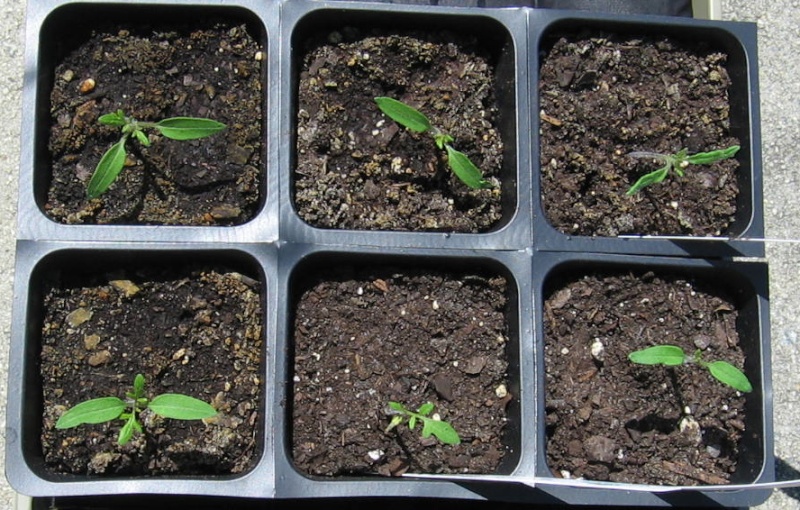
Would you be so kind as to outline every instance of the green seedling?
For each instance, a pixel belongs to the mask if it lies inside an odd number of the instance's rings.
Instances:
[[[741,149],[738,144],[725,149],[688,155],[686,148],[674,154],[665,154],[650,152],[632,152],[627,155],[634,158],[654,159],[662,163],[662,167],[641,177],[627,190],[626,195],[633,195],[645,187],[665,180],[672,169],[679,177],[684,177],[684,170],[690,165],[705,165],[733,157]]]
[[[747,376],[736,367],[724,361],[717,361],[707,362],[702,360],[700,349],[696,350],[693,356],[687,357],[681,348],[673,345],[662,345],[648,348],[630,353],[628,357],[630,361],[638,364],[649,365],[677,366],[686,363],[695,363],[709,370],[712,376],[724,384],[744,393],[750,393],[753,388]]]
[[[385,431],[387,433],[407,420],[410,431],[414,429],[419,419],[424,424],[421,432],[422,438],[427,438],[433,435],[442,443],[450,445],[458,445],[461,441],[457,432],[449,423],[435,419],[428,416],[434,411],[434,404],[430,402],[424,404],[415,412],[410,411],[404,407],[401,403],[389,401],[388,405],[396,413]]]
[[[162,394],[150,399],[146,398],[144,393],[145,379],[142,374],[137,374],[134,381],[132,392],[126,392],[126,401],[116,397],[105,397],[88,400],[78,404],[68,410],[60,417],[55,426],[58,430],[75,427],[84,424],[97,424],[119,419],[125,420],[125,424],[121,429],[117,443],[124,446],[132,437],[134,432],[143,433],[142,427],[137,416],[146,408],[154,413],[165,418],[184,420],[196,420],[214,417],[218,413],[211,405],[195,398],[180,394]]]
[[[142,122],[126,116],[121,109],[116,112],[100,116],[98,120],[101,124],[120,127],[122,134],[121,139],[116,143],[103,155],[90,180],[87,189],[87,196],[91,199],[103,194],[116,179],[123,168],[127,157],[126,144],[129,138],[133,137],[143,145],[149,147],[151,143],[144,130],[153,129],[168,138],[176,140],[190,140],[208,137],[224,129],[226,125],[210,119],[201,118],[181,117],[168,118],[157,122]]]
[[[465,154],[454,149],[450,144],[454,139],[450,136],[431,124],[426,116],[414,108],[400,101],[387,97],[376,97],[374,100],[382,112],[396,122],[414,132],[431,134],[438,148],[446,151],[448,159],[448,165],[457,177],[467,186],[474,189],[483,189],[493,187],[491,183],[483,179],[482,173]]]

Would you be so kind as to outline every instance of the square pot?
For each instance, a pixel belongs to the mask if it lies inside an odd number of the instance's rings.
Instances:
[[[377,458],[369,473],[332,476],[320,476],[297,464],[296,453],[305,451],[304,442],[314,440],[323,450],[327,435],[322,433],[319,438],[293,438],[293,415],[298,416],[295,407],[309,401],[298,393],[308,393],[310,385],[336,386],[339,379],[346,385],[339,389],[331,387],[331,392],[357,395],[362,385],[358,361],[349,363],[337,376],[321,369],[315,381],[310,381],[306,369],[298,373],[296,365],[298,357],[341,356],[352,349],[346,345],[335,348],[320,346],[319,352],[295,345],[293,339],[301,331],[304,345],[327,329],[331,331],[331,343],[349,332],[333,325],[326,327],[316,322],[299,322],[297,308],[304,293],[319,283],[321,277],[331,275],[330,267],[343,268],[343,275],[327,288],[350,295],[350,280],[358,281],[367,267],[388,275],[385,281],[361,287],[365,302],[358,305],[359,312],[347,316],[348,323],[367,324],[366,311],[373,307],[366,302],[386,299],[388,310],[378,307],[381,313],[392,315],[394,298],[373,295],[385,288],[400,294],[413,283],[402,275],[427,274],[446,279],[470,274],[504,278],[507,286],[504,316],[507,322],[506,361],[508,365],[506,378],[507,395],[496,396],[494,386],[482,390],[497,406],[503,396],[510,401],[506,404],[507,420],[501,442],[506,453],[494,472],[505,474],[533,469],[531,449],[527,447],[534,439],[525,423],[531,423],[533,406],[523,405],[522,396],[532,391],[532,357],[530,340],[529,303],[524,297],[528,273],[524,258],[510,253],[477,254],[464,250],[449,250],[443,254],[439,250],[405,249],[389,256],[370,248],[335,250],[296,245],[281,251],[282,295],[288,296],[278,313],[285,319],[279,323],[277,351],[287,353],[286,359],[278,360],[275,372],[286,383],[277,386],[276,401],[284,403],[281,413],[276,414],[275,474],[281,481],[276,496],[280,498],[380,497],[401,496],[481,499],[480,491],[442,480],[435,482],[377,476],[382,465],[391,470],[390,454],[395,439],[387,435],[386,458]],[[432,378],[434,373],[448,373],[469,360],[457,360],[453,367],[422,361],[419,368],[408,373],[407,377],[424,388],[429,383],[422,396],[411,397],[416,386],[408,383],[409,398],[433,401],[444,414],[458,406],[443,398]],[[441,307],[444,318],[430,328],[443,327],[451,320],[450,303],[438,302],[432,294],[409,299],[407,306],[409,317],[416,316],[415,310]],[[318,308],[339,316],[339,311],[329,294],[314,291],[312,295]],[[363,352],[363,364],[368,364],[372,330],[357,335],[355,352]],[[352,402],[352,409],[361,411],[359,416],[383,414],[383,409],[358,408],[367,396]],[[328,423],[335,411],[322,412],[328,404],[319,404],[320,422]],[[401,436],[414,451],[419,430]],[[431,336],[420,330],[419,336],[423,343],[436,341],[435,335]],[[384,394],[388,386],[380,382],[381,376],[375,383],[378,394]],[[372,427],[389,425],[389,418],[373,420]],[[463,390],[460,386],[453,389],[457,401]],[[440,445],[431,447],[455,451],[454,447]],[[353,457],[353,464],[361,464],[360,454]],[[399,348],[394,343],[387,342],[386,349]],[[459,422],[455,419],[451,424],[458,430]],[[366,373],[366,382],[375,379]],[[385,374],[392,373],[387,365]]]
[[[703,257],[764,256],[764,243],[736,239],[763,239],[762,175],[756,44],[756,28],[753,24],[707,21],[655,16],[620,16],[544,10],[531,12],[531,84],[539,83],[547,51],[560,36],[572,41],[595,36],[599,55],[611,54],[611,61],[581,63],[578,59],[574,77],[567,69],[560,75],[558,89],[570,93],[576,102],[559,112],[545,112],[540,84],[539,95],[532,95],[532,160],[539,171],[533,180],[534,214],[534,234],[539,250],[556,251],[633,253]],[[625,152],[660,150],[645,144],[655,143],[658,133],[670,133],[674,144],[692,144],[690,153],[725,148],[703,146],[701,130],[713,131],[705,125],[713,126],[721,136],[738,139],[741,148],[735,157],[738,167],[731,175],[738,187],[738,195],[726,199],[726,208],[735,208],[730,225],[705,234],[732,240],[694,240],[685,227],[644,240],[636,239],[637,235],[655,233],[648,231],[636,231],[637,215],[676,217],[686,224],[682,194],[669,199],[649,196],[649,191],[677,185],[678,180],[690,181],[692,172],[706,172],[708,182],[698,186],[698,193],[705,185],[722,187],[721,180],[714,181],[723,169],[692,164],[683,179],[672,173],[663,184],[654,184],[632,197],[626,197],[625,192],[635,179],[660,166],[651,159],[644,159],[626,174],[616,169],[633,162]],[[641,84],[619,74],[619,92],[596,93],[618,85],[614,62],[625,62],[625,41],[633,41],[633,45],[670,40],[677,60],[680,49],[691,53],[699,40],[706,46],[703,55],[716,51],[728,55],[715,79],[724,80],[726,70],[731,84],[718,102],[717,120],[674,115],[688,124],[674,134],[652,106],[638,103],[650,100],[637,97]],[[553,149],[542,149],[540,133],[544,130],[560,136],[574,137],[576,149],[584,139],[599,145],[598,158],[604,149],[617,151],[606,160],[580,160],[593,157],[568,150],[556,158]],[[577,196],[567,196],[568,207],[563,226],[554,224],[547,204],[555,204],[555,192],[569,194],[569,179],[574,179],[582,191]],[[593,114],[605,108],[615,111],[603,131],[585,131]],[[640,109],[653,117],[643,125],[626,124],[617,119]],[[584,229],[618,230],[622,236],[587,235]],[[681,89],[676,83],[670,90],[674,97],[694,95],[696,90]],[[646,213],[631,212],[637,201],[656,204]],[[598,175],[579,177],[582,167]],[[545,172],[554,176],[549,187],[544,184]],[[661,99],[664,105],[671,105],[666,89]],[[696,141],[685,134],[689,128],[697,132]],[[603,45],[612,40],[622,44],[615,47]],[[601,193],[614,193],[614,198],[602,198]],[[677,151],[687,147],[677,146],[663,151]],[[729,96],[727,110],[724,101],[725,93]],[[583,198],[598,193],[591,201]]]
[[[527,82],[525,18],[522,10],[436,8],[401,5],[363,4],[347,2],[323,5],[314,2],[292,1],[282,6],[281,29],[288,42],[281,53],[282,99],[281,146],[287,149],[281,155],[281,167],[287,178],[281,180],[281,237],[292,242],[311,242],[332,245],[377,245],[462,248],[466,247],[520,249],[530,243],[529,204],[527,195],[519,191],[528,187],[528,143],[522,140],[527,129],[527,116],[520,115],[528,100],[522,86]],[[298,86],[308,42],[322,33],[339,40],[342,35],[360,31],[362,37],[371,36],[377,28],[387,35],[392,33],[403,34],[413,31],[435,34],[444,30],[458,37],[476,38],[475,47],[487,54],[494,63],[493,83],[498,111],[496,126],[503,144],[503,164],[496,176],[502,183],[500,201],[503,215],[486,230],[476,233],[457,233],[452,228],[410,232],[322,228],[316,219],[316,227],[300,217],[296,176],[298,161]],[[369,212],[372,207],[367,187],[353,185],[353,191],[346,190],[346,201],[327,212],[321,210],[314,213],[322,218],[339,214],[341,208],[362,207]],[[342,159],[350,157],[350,152],[362,149],[355,140],[377,136],[374,131],[361,134],[353,127],[353,147],[344,149],[347,154]],[[402,84],[377,84],[376,89],[386,89],[382,94],[389,95],[403,89]],[[312,181],[304,191],[304,199],[327,190],[315,191],[317,184]],[[378,109],[368,96],[362,109],[373,109],[378,120]],[[348,202],[357,195],[365,195],[362,205]],[[398,149],[396,160],[401,162],[410,155]],[[394,123],[387,119],[379,125],[392,129]],[[466,199],[453,192],[450,202]],[[403,178],[398,183],[411,187],[414,183]],[[392,218],[402,213],[389,211],[386,218]],[[451,185],[455,188],[467,188],[459,182]],[[308,133],[318,130],[309,122]],[[420,147],[433,140],[420,141]],[[443,189],[444,199],[451,192]],[[386,230],[405,230],[389,226]],[[375,228],[382,228],[377,218]],[[325,153],[313,157],[327,158]],[[330,81],[330,87],[340,86]],[[452,144],[458,148],[458,139]],[[359,168],[359,175],[366,170]]]
[[[638,441],[643,445],[663,441],[675,429],[670,425],[694,414],[702,430],[701,457],[695,464],[730,455],[730,448],[739,452],[730,483],[768,482],[774,480],[774,457],[772,441],[772,414],[767,281],[767,265],[760,263],[593,254],[539,254],[534,263],[535,288],[537,352],[545,354],[537,358],[537,380],[542,398],[538,398],[538,476],[551,476],[565,468],[551,464],[548,439],[568,423],[557,418],[562,412],[577,417],[583,430],[606,418],[606,411],[619,410],[604,434],[569,446],[575,457],[588,452],[587,468],[606,466],[612,474],[632,467],[638,474],[646,466],[633,467],[627,459],[635,463]],[[665,337],[681,323],[695,326],[695,334],[710,346],[702,345],[708,361],[732,356],[719,338],[734,338],[735,332],[744,358],[743,369],[755,389],[742,397],[698,369],[708,382],[703,388],[721,385],[727,398],[739,399],[744,415],[730,416],[700,402],[706,389],[697,390],[685,385],[690,369],[635,366],[625,358],[629,352],[618,346],[621,342],[641,338],[635,349],[664,344],[692,344],[685,352],[693,351],[692,339]],[[619,483],[619,490],[606,492],[557,487],[541,489],[572,504],[689,505],[758,505],[768,497],[771,491],[758,489],[744,493],[704,492],[677,494],[652,494],[624,491],[628,483]],[[668,383],[661,388],[666,396],[674,394],[691,412],[679,408],[675,417],[669,409],[659,409],[646,419],[638,409],[625,407],[649,379],[665,373],[674,377],[675,394]],[[560,400],[557,383],[565,380],[545,363],[561,358],[579,370],[574,377],[574,400],[580,400],[582,388],[597,379],[601,384],[595,400],[580,409],[571,407],[572,397]],[[669,315],[668,308],[655,294],[636,294],[634,282],[673,282],[665,303],[686,303],[681,309],[692,312],[682,317]],[[742,430],[731,430],[742,435],[736,442],[714,452],[717,431],[712,425],[715,413],[727,421],[739,420]],[[660,317],[647,328],[631,332],[628,325],[643,323],[638,317],[652,309]],[[713,316],[704,315],[699,302],[705,294],[721,301]],[[566,333],[571,322],[585,331],[575,333],[573,345],[554,344],[555,339]],[[622,379],[630,366],[635,374],[619,395],[610,381]],[[608,283],[606,287],[594,287],[595,274],[601,283],[607,276],[621,276],[631,283]],[[676,451],[666,466],[678,473],[683,453]],[[588,298],[602,291],[605,305],[586,304]],[[727,326],[714,326],[724,316],[732,317]],[[615,458],[602,458],[604,444]],[[647,464],[654,453],[644,449]],[[704,335],[710,327],[717,338]],[[634,417],[622,423],[624,416]],[[694,483],[676,480],[678,484]]]
[[[7,460],[9,482],[21,493],[38,496],[71,496],[136,493],[270,496],[272,490],[271,439],[265,434],[272,417],[266,406],[271,389],[266,351],[267,339],[274,318],[275,252],[270,247],[252,248],[165,245],[122,249],[118,246],[97,244],[88,249],[66,244],[19,241],[16,286],[21,290],[15,297],[9,386]],[[142,416],[146,434],[134,436],[130,444],[120,448],[109,441],[110,452],[92,451],[93,445],[105,444],[104,433],[115,443],[121,424],[117,420],[105,425],[84,425],[61,432],[50,429],[56,416],[80,401],[106,396],[124,396],[136,372],[146,374],[146,395],[183,391],[213,404],[221,413],[207,424],[185,421],[205,432],[191,436],[216,443],[224,435],[250,427],[253,435],[239,444],[231,440],[209,449],[204,445],[193,453],[185,453],[180,431],[169,422],[152,421],[153,414]],[[213,464],[229,462],[222,458],[189,474],[178,471],[189,458],[213,457],[226,448],[238,452],[224,474],[213,475]],[[228,275],[207,273],[202,277],[207,289],[190,287],[188,267],[222,268]],[[162,341],[146,341],[131,351],[140,330],[162,335]],[[133,475],[149,467],[140,464],[146,444],[156,476]],[[211,376],[215,366],[230,368],[189,391],[185,383]],[[80,306],[66,314],[50,312],[52,305]],[[98,394],[95,387],[110,379],[115,381],[109,393]],[[153,308],[153,322],[146,321],[136,307]],[[213,365],[193,377],[195,360]],[[65,448],[61,463],[53,463],[55,448]],[[173,435],[176,442],[164,448],[156,443]],[[81,383],[65,386],[73,375],[79,375]],[[63,364],[40,373],[57,358]],[[129,474],[94,474],[109,469]],[[228,361],[218,351],[234,354]],[[57,436],[55,444],[43,446]],[[160,288],[173,284],[173,291]],[[231,304],[242,308],[225,310]]]
[[[134,240],[142,238],[165,241],[235,240],[249,238],[272,242],[277,236],[277,182],[269,170],[276,158],[277,146],[268,143],[268,133],[274,129],[270,113],[275,98],[269,92],[267,69],[274,67],[269,60],[277,61],[277,49],[270,46],[278,29],[275,14],[253,2],[200,2],[193,5],[165,2],[149,5],[122,3],[74,3],[54,1],[32,2],[27,13],[25,66],[36,71],[26,74],[23,89],[24,109],[38,113],[25,118],[22,128],[18,234],[19,239],[96,240]],[[248,170],[252,177],[232,185],[215,177],[215,164],[203,164],[201,154],[179,170],[183,176],[174,178],[178,188],[189,189],[208,206],[201,206],[203,222],[197,226],[184,226],[185,220],[171,220],[171,212],[178,207],[178,199],[161,197],[163,213],[151,213],[147,221],[169,225],[135,225],[123,218],[104,225],[65,224],[55,219],[50,208],[63,208],[48,199],[55,162],[48,145],[61,146],[60,166],[66,170],[60,178],[80,194],[80,179],[86,179],[99,161],[104,144],[92,151],[80,148],[81,130],[108,143],[107,148],[118,139],[111,128],[101,127],[95,117],[120,101],[120,107],[138,115],[191,116],[189,107],[150,113],[136,104],[149,90],[157,100],[162,81],[174,87],[175,100],[202,104],[195,116],[203,116],[203,108],[210,108],[209,117],[219,110],[229,115],[223,101],[240,93],[242,83],[225,83],[192,74],[194,63],[180,61],[180,50],[170,51],[174,45],[188,51],[193,44],[182,36],[192,28],[188,20],[212,19],[231,27],[245,27],[232,44],[242,48],[227,48],[231,55],[242,50],[237,61],[245,71],[232,68],[219,71],[232,77],[249,75],[248,83],[258,89],[253,105],[263,111],[261,127],[244,130],[241,125],[232,125],[208,140],[179,142],[167,140],[156,140],[145,157],[132,139],[126,143],[130,160],[138,159],[137,173],[145,182],[140,188],[164,190],[168,179],[156,167],[162,157],[172,158],[176,148],[205,148],[203,152],[231,159],[230,167]],[[89,43],[93,31],[116,26],[125,30],[105,44],[115,44],[93,75],[118,64],[121,78],[131,80],[130,91],[122,95],[110,90],[111,77],[91,76],[58,66],[76,49]],[[136,57],[124,55],[124,44],[135,45],[158,29],[164,42],[129,52],[148,52],[165,61],[154,78],[146,78],[146,70],[140,69]],[[75,110],[66,107],[55,121],[51,117],[51,98],[74,97]],[[76,223],[86,211],[102,208],[112,191],[71,213],[69,222]],[[228,195],[255,194],[255,199],[220,200],[207,197],[215,188]],[[62,142],[71,138],[76,143],[73,156]],[[50,135],[51,125],[60,126],[59,139]],[[239,211],[244,215],[239,220],[225,219]],[[70,165],[82,176],[72,177]],[[126,107],[126,94],[134,95]],[[86,54],[103,50],[88,48]],[[121,182],[128,175],[123,168]],[[142,171],[144,164],[154,167]]]

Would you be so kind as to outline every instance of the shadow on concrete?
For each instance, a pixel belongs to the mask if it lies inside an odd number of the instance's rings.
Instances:
[[[787,480],[800,479],[800,471],[787,463],[783,459],[776,457],[775,459],[776,475],[776,479],[781,480]],[[788,488],[784,489],[781,489],[786,495],[799,502],[800,502],[800,488]]]

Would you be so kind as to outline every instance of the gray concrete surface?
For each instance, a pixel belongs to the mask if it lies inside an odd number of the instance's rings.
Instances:
[[[768,237],[800,239],[800,126],[800,0],[722,0],[723,19],[757,22],[759,29],[759,51],[766,221]],[[3,117],[0,123],[0,340],[0,422],[5,424],[6,377],[15,238],[17,171],[19,154],[20,96],[22,81],[22,35],[25,0],[0,0],[0,105]],[[800,244],[768,244],[768,256],[771,266],[771,296],[776,452],[779,478],[800,478],[800,313]],[[759,510],[800,509],[800,490],[776,492]],[[13,508],[14,494],[2,478],[0,482],[0,510]],[[0,468],[4,468],[4,437],[0,445]]]
[[[767,237],[800,239],[800,202],[797,195],[800,188],[800,86],[800,0],[731,0],[723,2],[723,19],[750,21],[758,23],[763,148],[765,213]],[[774,390],[775,452],[778,459],[778,477],[783,478],[800,478],[800,350],[800,245],[772,243],[767,246],[770,265],[773,377]],[[760,509],[800,509],[800,490],[776,492]]]
[[[8,359],[8,340],[10,336],[12,286],[15,244],[17,193],[17,181],[20,139],[22,68],[22,53],[24,0],[0,0],[0,106],[2,118],[0,122],[0,420],[2,435],[0,446],[0,471],[4,472],[5,418],[6,386]],[[6,483],[4,476],[0,476],[0,509],[13,509],[14,493]]]

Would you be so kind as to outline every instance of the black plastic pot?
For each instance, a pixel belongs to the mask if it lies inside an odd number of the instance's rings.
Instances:
[[[240,225],[222,228],[226,233],[217,232],[215,228],[189,226],[105,225],[69,225],[55,222],[44,212],[51,177],[49,143],[50,96],[55,78],[54,71],[60,60],[90,36],[94,26],[117,22],[129,26],[154,26],[185,25],[187,19],[212,17],[233,24],[245,24],[252,37],[261,41],[266,58],[275,60],[264,64],[263,111],[274,111],[277,107],[277,95],[269,90],[268,72],[276,73],[278,46],[277,6],[265,9],[256,2],[202,3],[159,2],[139,5],[127,3],[73,4],[53,0],[49,2],[31,2],[27,10],[25,67],[37,71],[26,76],[23,108],[38,115],[27,115],[23,121],[20,171],[18,239],[83,240],[193,242],[226,240],[270,242],[277,240],[277,173],[267,170],[276,164],[278,143],[269,143],[269,133],[277,129],[269,123],[277,120],[277,116],[265,115],[262,130],[267,136],[263,145],[260,209],[250,221]]]
[[[146,266],[152,268],[185,267],[187,263],[210,264],[228,267],[261,283],[265,309],[264,324],[273,324],[276,305],[276,249],[270,245],[242,245],[172,244],[127,246],[111,243],[96,243],[79,247],[69,243],[20,241],[17,249],[18,261],[15,285],[21,290],[14,298],[15,323],[25,325],[12,332],[16,361],[9,366],[10,388],[16,397],[8,403],[9,427],[7,476],[14,487],[22,493],[35,495],[148,493],[152,494],[197,493],[222,496],[234,494],[264,497],[270,494],[269,484],[273,477],[271,436],[265,434],[272,417],[267,401],[273,389],[269,383],[262,384],[260,421],[255,460],[251,469],[246,473],[221,477],[214,483],[205,477],[111,478],[60,474],[52,471],[45,465],[40,437],[42,426],[42,382],[38,371],[44,311],[43,289],[58,273],[68,271],[74,275],[100,275],[127,269]],[[262,370],[265,381],[269,379],[270,370],[266,353],[262,353]],[[265,345],[268,331],[264,328]]]
[[[536,310],[535,333],[537,352],[542,352],[544,341],[544,301],[566,281],[573,281],[587,274],[640,274],[651,271],[657,275],[671,275],[702,283],[727,294],[734,301],[739,314],[736,327],[746,359],[744,369],[755,390],[746,397],[745,435],[739,445],[740,455],[736,471],[731,477],[731,483],[753,483],[774,481],[774,466],[771,393],[772,393],[768,296],[766,263],[757,262],[737,262],[702,259],[678,259],[666,257],[631,256],[595,254],[540,253],[533,259]],[[769,489],[739,493],[652,494],[618,491],[595,491],[593,504],[618,505],[695,505],[748,506],[760,504],[770,495]],[[545,410],[543,395],[545,391],[544,356],[538,356],[536,365],[538,394],[537,422],[540,432],[537,436],[537,475],[554,476],[546,458]],[[542,487],[541,491],[568,503],[580,505],[592,490],[561,487]]]
[[[523,445],[533,439],[524,424],[531,421],[533,408],[522,404],[520,397],[532,388],[532,353],[527,338],[532,327],[530,303],[525,297],[531,280],[525,257],[516,252],[477,253],[466,250],[399,249],[387,256],[383,250],[374,248],[352,248],[344,250],[333,250],[307,245],[294,245],[281,250],[281,277],[279,294],[289,297],[281,303],[278,314],[282,319],[278,322],[276,352],[288,352],[285,359],[276,359],[276,379],[284,382],[277,387],[276,402],[292,402],[292,354],[293,308],[304,281],[311,275],[330,267],[358,267],[382,265],[444,271],[477,271],[505,277],[509,284],[507,315],[509,328],[506,352],[508,364],[508,389],[514,397],[507,409],[509,422],[503,440],[507,453],[497,472],[509,474],[532,462],[531,450]],[[348,477],[344,479],[313,477],[302,473],[293,465],[291,438],[291,405],[281,405],[282,413],[276,414],[275,431],[275,465],[277,478],[281,481],[275,492],[277,498],[331,497],[409,496],[472,499],[468,490],[451,483],[421,483],[415,480]]]
[[[576,238],[559,233],[546,222],[540,203],[537,81],[542,37],[572,24],[635,33],[657,29],[676,37],[705,37],[729,53],[734,81],[732,130],[745,142],[740,153],[742,200],[731,236],[763,237],[759,117],[754,25],[639,16],[631,17],[524,8],[494,9],[293,0],[279,2],[198,0],[155,0],[150,3],[74,3],[68,0],[48,0],[28,5],[23,110],[37,113],[24,117],[21,166],[16,276],[10,352],[6,474],[16,491],[45,500],[92,507],[185,504],[166,495],[192,495],[191,504],[262,506],[265,499],[285,500],[286,505],[313,499],[319,505],[360,498],[363,504],[401,505],[407,501],[465,505],[540,504],[679,506],[684,505],[757,504],[770,494],[762,489],[732,494],[710,491],[687,491],[669,495],[613,489],[521,485],[519,478],[554,479],[545,461],[541,307],[546,283],[564,272],[594,267],[642,267],[721,279],[739,298],[748,322],[747,372],[758,388],[748,399],[748,430],[754,433],[741,447],[746,453],[734,481],[761,482],[773,480],[769,327],[766,264],[730,262],[733,255],[764,256],[764,242],[648,239]],[[229,477],[90,478],[54,475],[45,469],[38,439],[42,420],[37,371],[41,302],[36,290],[50,267],[109,268],[132,261],[147,262],[212,261],[218,259],[261,273],[265,293],[263,400],[258,464],[247,473]],[[506,458],[493,481],[389,479],[374,477],[323,479],[304,475],[294,467],[291,454],[292,310],[296,282],[320,267],[385,263],[441,269],[478,267],[505,276],[513,290],[510,307],[509,378],[512,396]],[[54,223],[43,213],[50,80],[65,32],[96,19],[204,18],[206,10],[249,24],[263,39],[266,53],[264,206],[250,222],[235,227],[77,226]],[[498,63],[497,76],[506,164],[503,169],[505,217],[491,232],[468,234],[329,230],[311,227],[297,216],[292,194],[297,98],[298,48],[302,40],[316,30],[347,26],[439,27],[486,34]]]
[[[339,2],[327,4],[301,0],[284,3],[281,14],[281,30],[285,41],[280,64],[282,112],[280,129],[282,150],[279,167],[286,171],[280,185],[280,238],[290,242],[313,243],[328,245],[409,246],[449,248],[522,249],[530,245],[531,233],[529,220],[530,196],[522,191],[531,185],[529,145],[525,136],[529,129],[526,113],[529,98],[522,87],[528,80],[525,10],[455,9],[428,7],[422,10],[415,6],[370,4]],[[500,175],[503,180],[503,217],[491,231],[479,234],[428,232],[389,232],[321,229],[313,227],[298,217],[295,206],[292,174],[296,165],[295,144],[295,129],[297,114],[297,84],[304,42],[317,31],[329,31],[348,27],[374,27],[423,30],[444,27],[455,32],[480,35],[481,41],[497,61],[495,84],[500,110],[499,124],[504,145],[504,165]]]
[[[739,195],[737,200],[735,217],[724,237],[731,238],[730,242],[698,239],[681,235],[676,238],[653,236],[649,239],[576,236],[567,235],[553,227],[548,221],[543,208],[540,178],[533,178],[534,222],[535,248],[539,250],[610,253],[652,254],[701,257],[764,256],[764,243],[736,239],[762,239],[764,235],[762,188],[761,138],[758,90],[756,27],[751,24],[693,20],[680,18],[642,16],[621,17],[608,14],[541,10],[533,10],[529,22],[532,62],[530,69],[532,84],[538,83],[543,47],[550,37],[582,30],[637,36],[666,36],[678,41],[693,41],[702,40],[715,49],[728,54],[727,69],[732,81],[730,92],[730,133],[741,140],[741,148],[736,158],[740,164],[738,175]],[[538,135],[541,124],[538,94],[533,86],[531,98],[531,158],[535,166],[539,165],[540,146]]]

